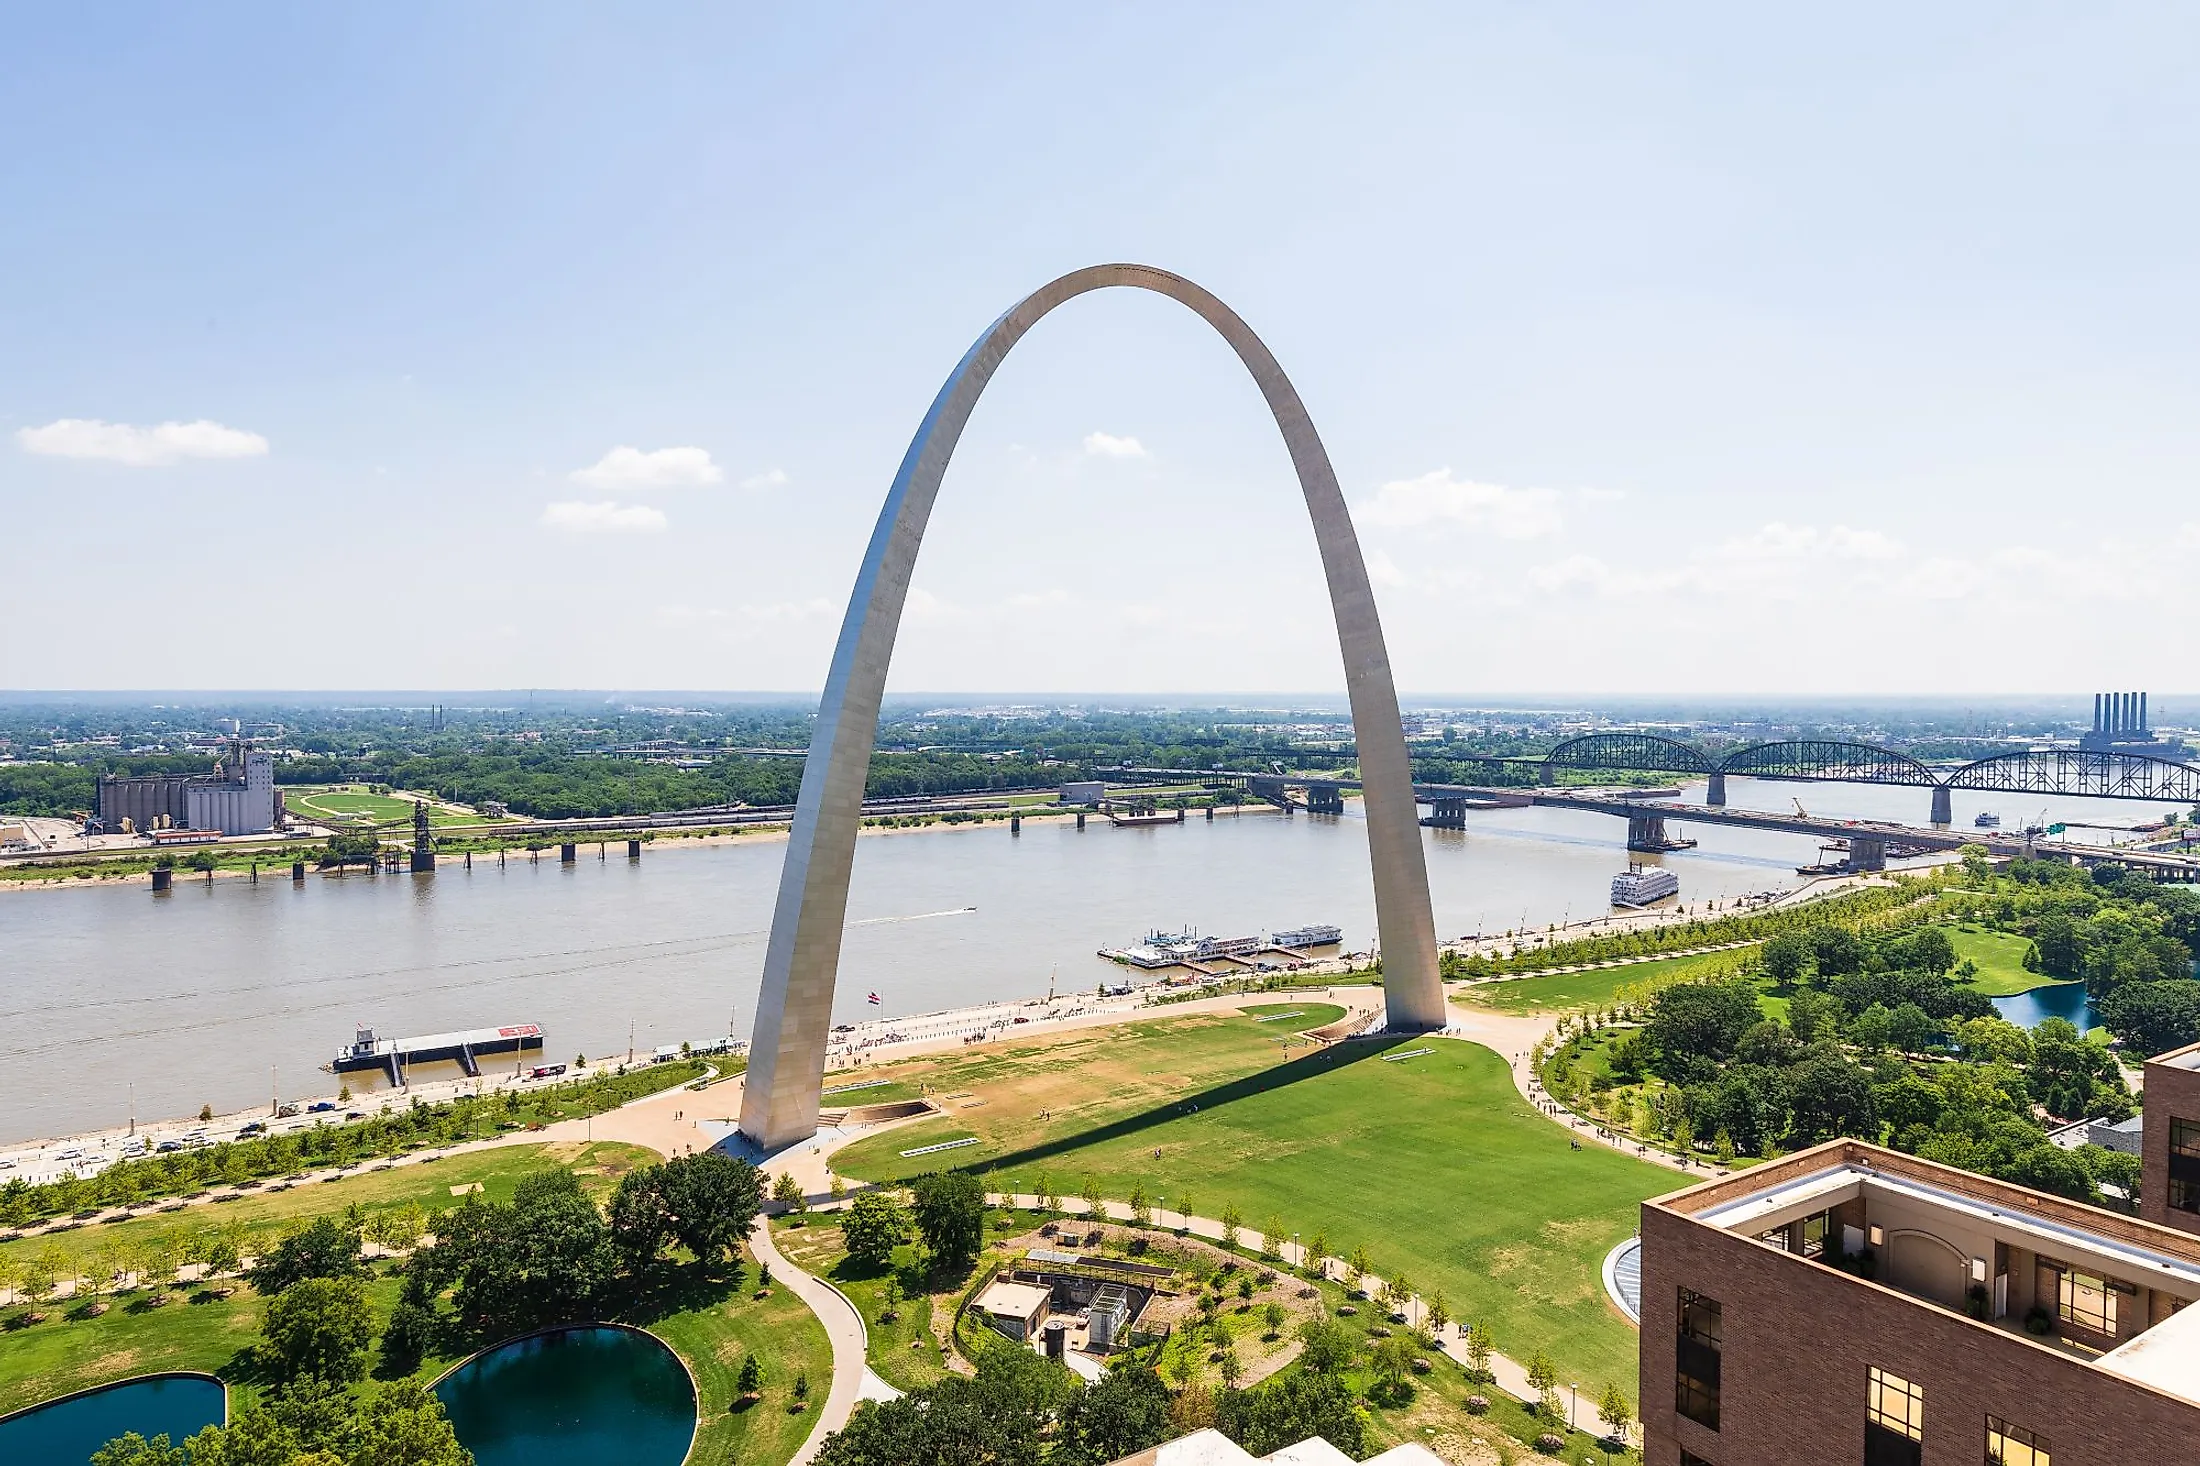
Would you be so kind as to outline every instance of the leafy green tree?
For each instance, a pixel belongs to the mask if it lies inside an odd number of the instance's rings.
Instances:
[[[870,1271],[889,1266],[895,1249],[909,1240],[914,1226],[908,1210],[891,1193],[875,1190],[859,1194],[843,1212],[843,1235],[848,1254],[860,1265]]]
[[[796,1213],[807,1211],[807,1199],[802,1187],[789,1172],[782,1172],[774,1178],[770,1192],[772,1202]]]
[[[1822,978],[1831,978],[1862,971],[1866,960],[1864,944],[1853,932],[1837,925],[1819,925],[1809,930],[1815,972]]]
[[[428,1305],[408,1299],[401,1299],[394,1307],[382,1335],[380,1347],[381,1371],[386,1377],[398,1377],[412,1373],[433,1346],[437,1329],[437,1315]]]
[[[1250,1390],[1225,1390],[1216,1401],[1216,1428],[1251,1454],[1262,1457],[1317,1435],[1356,1460],[1366,1453],[1365,1428],[1350,1387],[1338,1375],[1295,1371],[1286,1373]]]
[[[1128,1204],[1132,1220],[1135,1225],[1143,1227],[1150,1223],[1152,1210],[1150,1197],[1142,1180],[1136,1180],[1133,1184],[1128,1200]]]
[[[1806,935],[1798,931],[1780,933],[1767,940],[1761,950],[1760,958],[1765,974],[1779,986],[1791,986],[1799,983],[1814,970],[1812,947]]]
[[[1491,1377],[1491,1360],[1495,1351],[1494,1336],[1485,1324],[1477,1322],[1467,1330],[1465,1349],[1472,1376],[1476,1381],[1488,1381]]]
[[[1086,1174],[1079,1194],[1085,1205],[1085,1214],[1089,1217],[1096,1219],[1102,1218],[1102,1193],[1096,1179],[1089,1174]]]
[[[985,1204],[981,1181],[969,1172],[951,1171],[919,1176],[913,1186],[915,1224],[937,1264],[950,1269],[967,1268],[983,1245]]]
[[[1265,1338],[1273,1339],[1278,1336],[1287,1317],[1287,1311],[1279,1301],[1271,1300],[1263,1307],[1262,1315],[1266,1330]]]
[[[2102,1023],[2126,1046],[2142,1054],[2157,1054],[2200,1040],[2200,980],[2176,979],[2150,982],[2127,982],[2116,987],[2101,1004]]]
[[[445,1286],[454,1287],[459,1317],[470,1329],[515,1331],[589,1316],[617,1273],[618,1256],[609,1227],[570,1171],[545,1169],[522,1177],[509,1204],[485,1203],[476,1198],[440,1215],[438,1245],[414,1255],[407,1280],[431,1296]]]
[[[1244,1224],[1243,1211],[1234,1203],[1225,1205],[1220,1219],[1223,1227],[1222,1239],[1225,1246],[1234,1248],[1238,1244],[1240,1232]]]
[[[1789,1076],[1793,1115],[1790,1134],[1797,1143],[1810,1144],[1844,1135],[1872,1141],[1880,1134],[1869,1076],[1838,1052],[1821,1051],[1794,1067]]]
[[[1665,988],[1655,998],[1644,1038],[1652,1050],[1655,1073],[1680,1084],[1714,1076],[1719,1066],[1732,1059],[1743,1035],[1761,1020],[1754,986],[1744,983],[1687,983]]]
[[[289,1381],[306,1375],[332,1381],[356,1381],[365,1375],[364,1352],[376,1334],[374,1311],[363,1286],[356,1278],[306,1278],[279,1292],[268,1304],[263,1325],[263,1357],[276,1378]]]
[[[322,1216],[285,1235],[272,1251],[258,1258],[248,1277],[257,1291],[273,1297],[306,1280],[357,1277],[365,1272],[359,1230],[334,1216]]]
[[[1314,1374],[1337,1374],[1348,1370],[1357,1358],[1359,1346],[1356,1333],[1337,1322],[1324,1319],[1310,1319],[1301,1323],[1297,1333],[1302,1345],[1300,1360],[1301,1368]]]
[[[1616,1383],[1606,1383],[1598,1402],[1598,1415],[1607,1428],[1607,1435],[1614,1439],[1624,1439],[1633,1418],[1632,1404],[1624,1390]]]
[[[90,1466],[191,1466],[189,1454],[185,1447],[172,1445],[167,1434],[157,1434],[150,1441],[135,1432],[131,1432],[109,1442],[90,1457]]]
[[[672,1233],[680,1244],[707,1266],[737,1255],[761,1207],[761,1185],[759,1169],[745,1160],[708,1151],[674,1157],[653,1169],[656,1188],[666,1208]]]
[[[1136,1454],[1172,1436],[1169,1390],[1161,1378],[1149,1365],[1133,1363],[1109,1371],[1098,1383],[1071,1396],[1061,1415],[1058,1442],[1050,1458],[1050,1466],[1099,1466]]]
[[[760,1392],[762,1381],[762,1368],[758,1357],[752,1352],[745,1356],[737,1378],[737,1387],[744,1396],[754,1396]]]

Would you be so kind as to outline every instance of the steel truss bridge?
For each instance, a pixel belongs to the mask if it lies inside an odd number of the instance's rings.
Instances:
[[[1951,820],[1951,792],[1957,789],[2028,794],[2118,798],[2186,804],[2200,803],[2200,766],[2150,755],[2065,748],[2021,750],[1956,765],[1929,765],[1909,755],[1863,743],[1832,740],[1787,740],[1750,745],[1718,756],[1677,740],[1638,731],[1578,736],[1527,762],[1536,767],[1541,785],[1555,784],[1558,770],[1677,773],[1707,778],[1707,805],[1724,806],[1728,777],[1797,781],[1834,781],[1921,787],[1932,791],[1931,822],[1943,825]]]

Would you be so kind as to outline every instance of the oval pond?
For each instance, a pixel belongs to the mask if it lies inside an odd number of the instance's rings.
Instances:
[[[30,1409],[0,1422],[0,1461],[56,1466],[85,1466],[95,1452],[111,1440],[133,1431],[148,1439],[165,1434],[174,1446],[206,1426],[225,1423],[225,1388],[212,1378],[170,1376],[121,1382],[87,1394]]]
[[[679,1466],[689,1449],[697,1420],[695,1398],[685,1368],[666,1346],[646,1333],[604,1326],[577,1326],[501,1344],[457,1369],[435,1387],[459,1440],[473,1453],[477,1466],[534,1466],[553,1461],[563,1466]]]

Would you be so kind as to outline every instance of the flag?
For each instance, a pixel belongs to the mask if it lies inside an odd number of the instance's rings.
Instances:
[[[883,1002],[879,992],[873,991],[868,994],[868,1002],[872,1005],[879,1005]]]

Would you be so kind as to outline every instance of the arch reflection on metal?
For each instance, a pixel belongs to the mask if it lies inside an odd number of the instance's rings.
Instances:
[[[1334,470],[1298,395],[1265,345],[1235,313],[1205,289],[1177,275],[1141,265],[1110,264],[1072,272],[1032,293],[992,324],[962,358],[926,414],[893,481],[859,572],[831,665],[798,799],[768,946],[740,1118],[743,1135],[769,1151],[809,1137],[816,1128],[847,895],[863,793],[888,666],[924,529],[957,440],[986,385],[1011,347],[1052,309],[1086,292],[1115,286],[1150,290],[1186,305],[1219,332],[1252,374],[1284,437],[1311,517],[1335,616],[1360,762],[1389,1024],[1398,1029],[1438,1028],[1446,1022],[1424,856],[1396,692],[1371,586]]]

